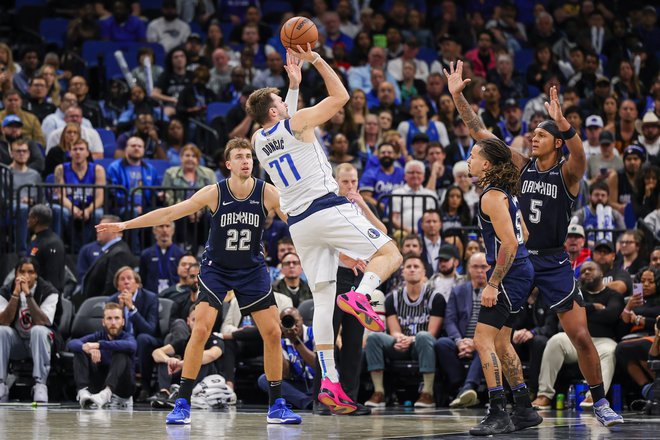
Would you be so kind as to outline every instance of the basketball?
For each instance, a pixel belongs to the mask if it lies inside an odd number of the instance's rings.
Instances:
[[[297,46],[300,45],[305,50],[308,42],[314,49],[318,39],[318,31],[316,26],[312,20],[304,17],[294,17],[290,19],[282,26],[280,35],[281,41],[284,47],[297,51]]]

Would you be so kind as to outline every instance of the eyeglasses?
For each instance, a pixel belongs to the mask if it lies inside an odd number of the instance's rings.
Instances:
[[[300,262],[298,261],[290,261],[284,262],[283,260],[282,265],[283,266],[296,266],[300,265]]]

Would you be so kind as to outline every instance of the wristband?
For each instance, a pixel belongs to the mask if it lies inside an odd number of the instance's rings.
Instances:
[[[640,315],[638,315],[635,320],[635,325],[640,325],[640,323],[642,316]]]
[[[573,137],[577,134],[576,130],[572,127],[571,126],[568,130],[564,131],[561,132],[562,138],[565,140],[571,139]]]
[[[499,286],[489,281],[488,280],[487,284],[492,287],[498,290],[499,290]]]
[[[319,55],[313,60],[315,61],[311,61],[311,64],[314,65],[321,59],[322,59],[321,55]]]

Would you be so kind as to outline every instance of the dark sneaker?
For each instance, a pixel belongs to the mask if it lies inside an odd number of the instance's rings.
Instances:
[[[530,407],[526,408],[516,408],[510,413],[510,418],[514,425],[516,431],[531,427],[536,426],[542,423],[543,419],[538,413],[537,411]]]
[[[353,416],[360,416],[371,415],[372,412],[370,408],[362,404],[358,403],[356,403],[357,409],[353,412],[348,415]]]
[[[500,410],[489,410],[487,414],[478,425],[469,430],[470,435],[479,436],[486,436],[507,433],[515,431],[515,427],[507,412]]]

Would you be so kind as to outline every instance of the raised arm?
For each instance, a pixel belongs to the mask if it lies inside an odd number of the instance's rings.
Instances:
[[[564,165],[562,171],[568,187],[572,194],[577,194],[579,187],[579,183],[585,174],[587,167],[587,158],[579,134],[572,128],[570,124],[563,115],[561,105],[559,101],[557,88],[554,85],[550,90],[550,102],[546,102],[545,105],[547,112],[557,125],[559,129],[564,135],[564,139],[570,153],[568,160]]]
[[[206,207],[208,207],[212,212],[216,210],[218,202],[217,185],[208,185],[198,191],[190,198],[169,207],[161,208],[127,221],[115,223],[103,223],[95,226],[97,231],[118,232],[129,229],[141,228],[155,226],[168,223],[195,213]]]
[[[328,91],[328,96],[313,107],[299,110],[290,120],[290,125],[293,132],[297,138],[306,142],[313,142],[315,138],[313,130],[317,126],[326,122],[342,108],[348,101],[350,97],[340,78],[332,68],[323,59],[319,54],[312,51],[308,43],[307,50],[303,51],[299,45],[298,47],[299,53],[292,52],[293,56],[309,62],[316,68],[323,79]],[[292,49],[287,49],[288,53]]]
[[[297,111],[299,91],[299,86],[302,79],[302,69],[301,71],[302,60],[295,56],[291,53],[287,51],[286,58],[286,64],[283,66],[287,73],[289,81],[289,85],[285,101],[288,111],[289,116],[293,116]]]

